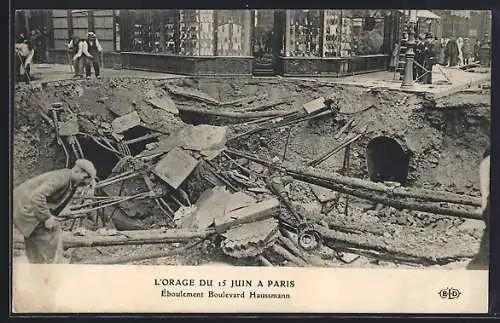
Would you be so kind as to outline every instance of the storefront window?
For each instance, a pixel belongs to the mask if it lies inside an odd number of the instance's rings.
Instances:
[[[324,17],[323,57],[343,57],[363,55],[378,54],[383,52],[384,32],[384,18],[382,13],[378,12],[372,12],[369,10],[325,10]]]
[[[325,26],[324,30],[324,34],[323,47],[324,45],[323,54],[324,57],[336,57],[340,56],[341,46],[341,37],[342,23],[341,25],[342,14],[341,10],[325,10],[324,19]]]
[[[321,17],[320,10],[288,10],[289,20],[287,36],[286,56],[301,57],[299,56],[308,57],[320,57],[321,55],[320,47],[321,29],[322,23],[320,17]]]
[[[214,10],[180,10],[180,55],[197,56],[214,56],[214,44],[213,40],[214,30],[214,20],[213,16]]]
[[[217,10],[216,15],[217,55],[220,56],[250,56],[250,11],[246,10]]]

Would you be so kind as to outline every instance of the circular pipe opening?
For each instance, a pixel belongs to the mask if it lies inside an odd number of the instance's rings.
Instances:
[[[399,143],[390,137],[380,136],[372,139],[367,146],[366,155],[367,164],[370,180],[377,182],[384,181],[391,181],[405,184],[408,176],[409,158]]]

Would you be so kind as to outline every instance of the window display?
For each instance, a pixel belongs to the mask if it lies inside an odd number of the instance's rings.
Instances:
[[[341,25],[341,19],[342,15],[341,10],[325,10],[324,17],[324,34],[323,47],[324,45],[323,54],[324,57],[335,57],[340,56]]]
[[[287,56],[301,56],[305,57],[312,56],[320,57],[320,46],[321,28],[322,22],[320,18],[320,10],[289,10],[290,23],[288,29],[287,52]]]
[[[217,50],[217,56],[250,56],[249,50],[250,40],[250,11],[246,10],[241,10],[237,11],[233,10],[218,10],[216,13]]]

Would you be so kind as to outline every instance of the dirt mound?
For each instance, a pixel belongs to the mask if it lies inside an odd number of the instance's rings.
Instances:
[[[345,147],[319,164],[318,168],[364,179],[373,178],[385,172],[393,176],[389,157],[399,149],[408,157],[408,167],[401,172],[406,177],[404,185],[437,189],[479,196],[477,169],[483,151],[490,141],[490,114],[489,93],[461,93],[459,98],[442,99],[438,102],[429,102],[415,95],[336,85],[319,85],[313,82],[282,79],[206,79],[185,78],[176,80],[134,80],[126,79],[66,81],[42,84],[36,87],[18,86],[15,97],[14,150],[14,186],[30,177],[65,165],[65,157],[52,129],[42,115],[48,113],[48,107],[55,102],[61,102],[80,115],[79,122],[81,130],[91,134],[98,132],[97,124],[110,123],[115,118],[137,110],[142,121],[141,125],[123,134],[130,139],[157,132],[166,137],[188,123],[201,124],[228,125],[230,136],[257,128],[259,124],[243,120],[181,112],[177,117],[146,102],[148,98],[170,96],[178,107],[184,106],[212,110],[243,112],[273,101],[279,103],[266,111],[290,111],[300,109],[303,104],[320,97],[329,97],[341,111],[333,117],[329,115],[278,129],[266,130],[228,142],[228,146],[247,151],[269,160],[276,158],[299,165],[304,165],[322,156],[347,139],[366,129],[364,134],[350,145],[348,169],[343,170]],[[394,226],[397,237],[415,233],[414,228],[434,229],[430,243],[437,243],[443,248],[453,250],[453,244],[463,234],[467,241],[477,241],[479,230],[463,227],[465,221],[454,218],[436,216],[384,207],[376,209],[376,205],[359,199],[340,196],[338,207],[327,212],[309,185],[295,181],[288,189],[293,203],[306,214],[327,216],[345,224],[343,205],[348,204],[348,212],[358,225],[370,227],[387,224]],[[138,203],[127,203],[117,211],[124,227],[148,228],[166,226],[166,220],[156,204],[149,200]],[[82,140],[84,150],[88,158],[98,164],[101,179],[110,175],[118,159],[108,152],[99,149],[90,141]],[[191,201],[196,201],[204,190],[210,187],[204,168],[198,167],[181,188],[187,192]],[[147,189],[142,180],[131,180],[112,189],[119,193],[130,195]],[[132,155],[142,152],[146,145],[159,141],[158,137],[130,146]],[[213,161],[227,168],[234,168],[234,162],[222,156]],[[266,177],[270,173],[247,161],[243,161],[244,165]],[[168,87],[173,85],[191,94],[186,96],[170,94]],[[378,159],[386,160],[375,171],[367,166]],[[463,243],[464,254],[470,254],[477,246],[472,243],[466,248]],[[166,261],[193,264],[195,259]],[[212,98],[195,98],[200,91]],[[221,106],[216,107],[206,101],[220,101]],[[74,254],[87,254],[83,248]],[[372,144],[381,140],[381,146]],[[455,233],[455,239],[446,239]],[[173,210],[179,205],[171,204]]]

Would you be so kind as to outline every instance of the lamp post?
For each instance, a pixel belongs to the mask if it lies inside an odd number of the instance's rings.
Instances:
[[[414,54],[415,38],[415,28],[417,20],[417,10],[409,10],[408,36],[407,49],[405,56],[405,60],[406,62],[405,67],[405,71],[403,81],[401,85],[402,88],[409,88],[413,87],[414,83],[413,78],[413,65],[415,53]]]

